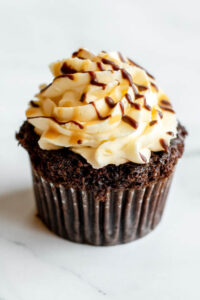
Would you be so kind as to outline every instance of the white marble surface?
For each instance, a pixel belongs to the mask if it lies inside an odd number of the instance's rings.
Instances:
[[[161,1],[157,0],[149,1],[116,1],[73,0],[64,1],[22,1],[0,0],[0,27],[1,33],[0,62],[1,66],[0,133],[1,142],[0,147],[0,300],[107,299],[177,300],[200,299],[199,279],[200,275],[200,240],[199,236],[200,220],[200,189],[199,185],[200,175],[200,101],[199,97],[200,37],[199,1]],[[31,187],[31,180],[27,155],[17,144],[14,138],[14,134],[24,118],[24,112],[27,102],[36,91],[39,83],[50,80],[50,74],[46,67],[49,62],[68,55],[79,46],[85,46],[94,51],[117,49],[133,58],[159,77],[160,82],[171,98],[179,118],[186,125],[190,132],[184,157],[178,166],[162,223],[153,233],[137,242],[121,246],[102,248],[80,245],[65,241],[50,233],[35,216],[35,209]]]

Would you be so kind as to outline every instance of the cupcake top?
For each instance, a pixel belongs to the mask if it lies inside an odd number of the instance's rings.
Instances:
[[[120,165],[129,161],[140,164],[148,163],[152,152],[167,151],[171,139],[176,136],[177,120],[173,109],[168,98],[155,82],[155,78],[135,62],[116,52],[108,52],[102,51],[97,56],[85,49],[80,49],[72,54],[72,58],[64,59],[51,64],[50,68],[54,77],[53,81],[48,85],[42,85],[40,91],[36,96],[36,100],[31,101],[26,114],[29,123],[34,126],[36,133],[40,136],[39,145],[42,149],[51,150],[67,147],[84,157],[94,168],[100,168],[110,164]]]

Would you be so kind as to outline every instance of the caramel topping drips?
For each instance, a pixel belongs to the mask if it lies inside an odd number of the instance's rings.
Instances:
[[[143,164],[148,163],[152,151],[167,151],[171,141],[176,135],[177,120],[170,101],[157,84],[154,77],[142,67],[119,52],[107,52],[103,51],[96,55],[83,48],[72,53],[72,57],[55,62],[50,67],[54,77],[50,84],[42,86],[35,100],[31,100],[26,114],[28,122],[34,126],[36,131],[40,136],[39,145],[42,149],[49,150],[67,147],[84,157],[94,168],[100,168],[110,164],[117,165],[128,162]]]

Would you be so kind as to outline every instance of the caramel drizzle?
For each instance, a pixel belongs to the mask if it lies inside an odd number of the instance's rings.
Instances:
[[[31,106],[36,108],[41,107],[39,105],[32,100],[29,102]]]
[[[135,66],[140,68],[145,71],[148,76],[154,80],[155,80],[155,77],[152,75],[144,68],[132,60],[130,59],[128,59],[131,64]]]
[[[146,98],[142,95],[139,94],[135,86],[137,86],[138,90],[143,91],[148,89],[148,87],[134,83],[130,74],[124,69],[122,69],[112,61],[105,58],[103,58],[102,61],[104,64],[108,64],[112,66],[113,70],[121,70],[122,77],[127,80],[132,88],[134,93],[135,99],[138,99],[144,97],[144,106],[147,110],[151,111],[151,107],[146,103]],[[63,74],[56,77],[53,81],[59,78],[67,77],[72,80],[75,78],[72,74],[77,72],[76,70],[70,67],[64,62],[60,70]],[[122,114],[122,120],[130,125],[137,130],[139,123],[129,116],[124,114],[124,106],[122,102],[120,102],[120,107]],[[97,81],[95,72],[89,70],[89,74],[91,78],[90,83],[94,85],[100,86],[105,90],[106,84]],[[42,117],[43,118],[47,118],[51,119],[57,123],[61,125],[71,122],[83,129],[83,125],[75,121],[61,122],[57,121],[55,118],[51,117],[41,116],[35,117],[29,117],[28,119],[38,118]],[[130,95],[126,94],[125,96],[127,100],[135,109],[139,110],[141,109],[141,105],[132,101]],[[111,97],[105,97],[105,101],[110,108],[113,108],[116,104]],[[101,115],[97,109],[95,103],[91,102],[96,111],[97,115],[100,120],[104,120],[110,117],[110,115],[103,117]],[[154,77],[150,74],[143,68],[131,60],[129,59],[130,63],[142,69],[146,72],[148,76],[154,79]],[[105,70],[101,62],[97,62],[97,65],[100,70],[103,71]],[[40,93],[44,92],[47,88],[51,86],[53,82],[52,82],[40,91]],[[71,57],[76,57],[82,49],[79,49],[79,51],[74,52]],[[126,62],[123,56],[118,52],[119,57],[122,62]],[[86,96],[84,92],[81,96],[80,101],[83,102]],[[157,89],[157,86],[153,83],[150,84]],[[159,110],[158,112],[161,118],[162,113]],[[170,108],[164,108],[167,110],[174,111]],[[157,122],[158,121],[153,121],[149,123]],[[79,57],[81,59],[85,59],[80,57]],[[105,51],[101,51],[105,53]]]
[[[147,161],[146,157],[141,153],[139,151],[139,154],[142,160],[146,163]]]
[[[72,68],[68,65],[67,64],[65,61],[60,69],[60,72],[63,74],[72,74],[77,73],[77,70],[76,70]]]
[[[111,65],[113,69],[113,70],[117,71],[120,70],[119,66],[117,65],[112,61],[105,58],[102,58],[102,62],[105,64]]]
[[[114,108],[115,107],[117,103],[115,103],[113,99],[111,97],[107,96],[106,95],[105,100],[106,104],[111,108]]]
[[[101,115],[96,106],[94,102],[90,102],[91,106],[92,104],[96,112],[97,116],[99,119],[100,120],[104,120],[108,119],[111,115],[105,116],[106,117],[101,116]]]
[[[141,110],[141,105],[138,103],[133,102],[131,98],[130,94],[126,93],[125,96],[130,105],[136,109],[137,110]]]
[[[98,67],[100,71],[104,71],[105,70],[101,62],[97,62],[97,67]]]
[[[135,96],[135,100],[136,99],[143,97],[143,95],[140,95],[137,90],[134,84],[131,76],[130,73],[128,73],[125,69],[121,69],[121,73],[123,78],[127,80],[128,80],[129,83],[133,90]]]
[[[121,61],[124,63],[126,62],[122,54],[120,53],[122,52],[118,52],[118,55]]]
[[[163,139],[161,138],[159,141],[161,145],[165,151],[166,153],[168,150],[168,146],[167,142]]]
[[[106,84],[104,83],[98,82],[96,78],[96,74],[92,71],[89,71],[89,74],[91,78],[90,83],[97,86],[101,86],[104,90],[106,86]]]
[[[84,129],[84,126],[78,122],[76,121],[71,120],[66,122],[60,122],[53,117],[43,116],[37,116],[33,117],[29,117],[26,119],[32,119],[43,118],[50,119],[56,123],[60,125],[64,125],[68,123],[72,123],[76,125],[81,129]]]
[[[127,115],[124,114],[124,106],[122,102],[120,102],[120,107],[122,115],[122,120],[126,123],[133,127],[135,129],[139,128],[138,127],[138,122],[131,117]]]
[[[158,121],[156,120],[151,120],[153,121],[149,122],[149,125],[152,126],[158,123]]]

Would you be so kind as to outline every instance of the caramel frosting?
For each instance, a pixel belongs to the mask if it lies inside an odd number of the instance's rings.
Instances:
[[[138,64],[116,52],[108,52],[102,51],[97,56],[85,49],[80,49],[72,54],[72,58],[65,59],[51,64],[50,69],[55,79],[48,85],[42,85],[40,91],[31,102],[26,114],[29,123],[33,125],[37,134],[40,135],[39,145],[42,149],[51,150],[67,147],[84,157],[94,168],[100,168],[110,164],[118,165],[129,161],[140,164],[148,163],[151,155],[151,151],[168,151],[170,140],[176,136],[177,120],[168,97],[157,85],[154,77]]]

